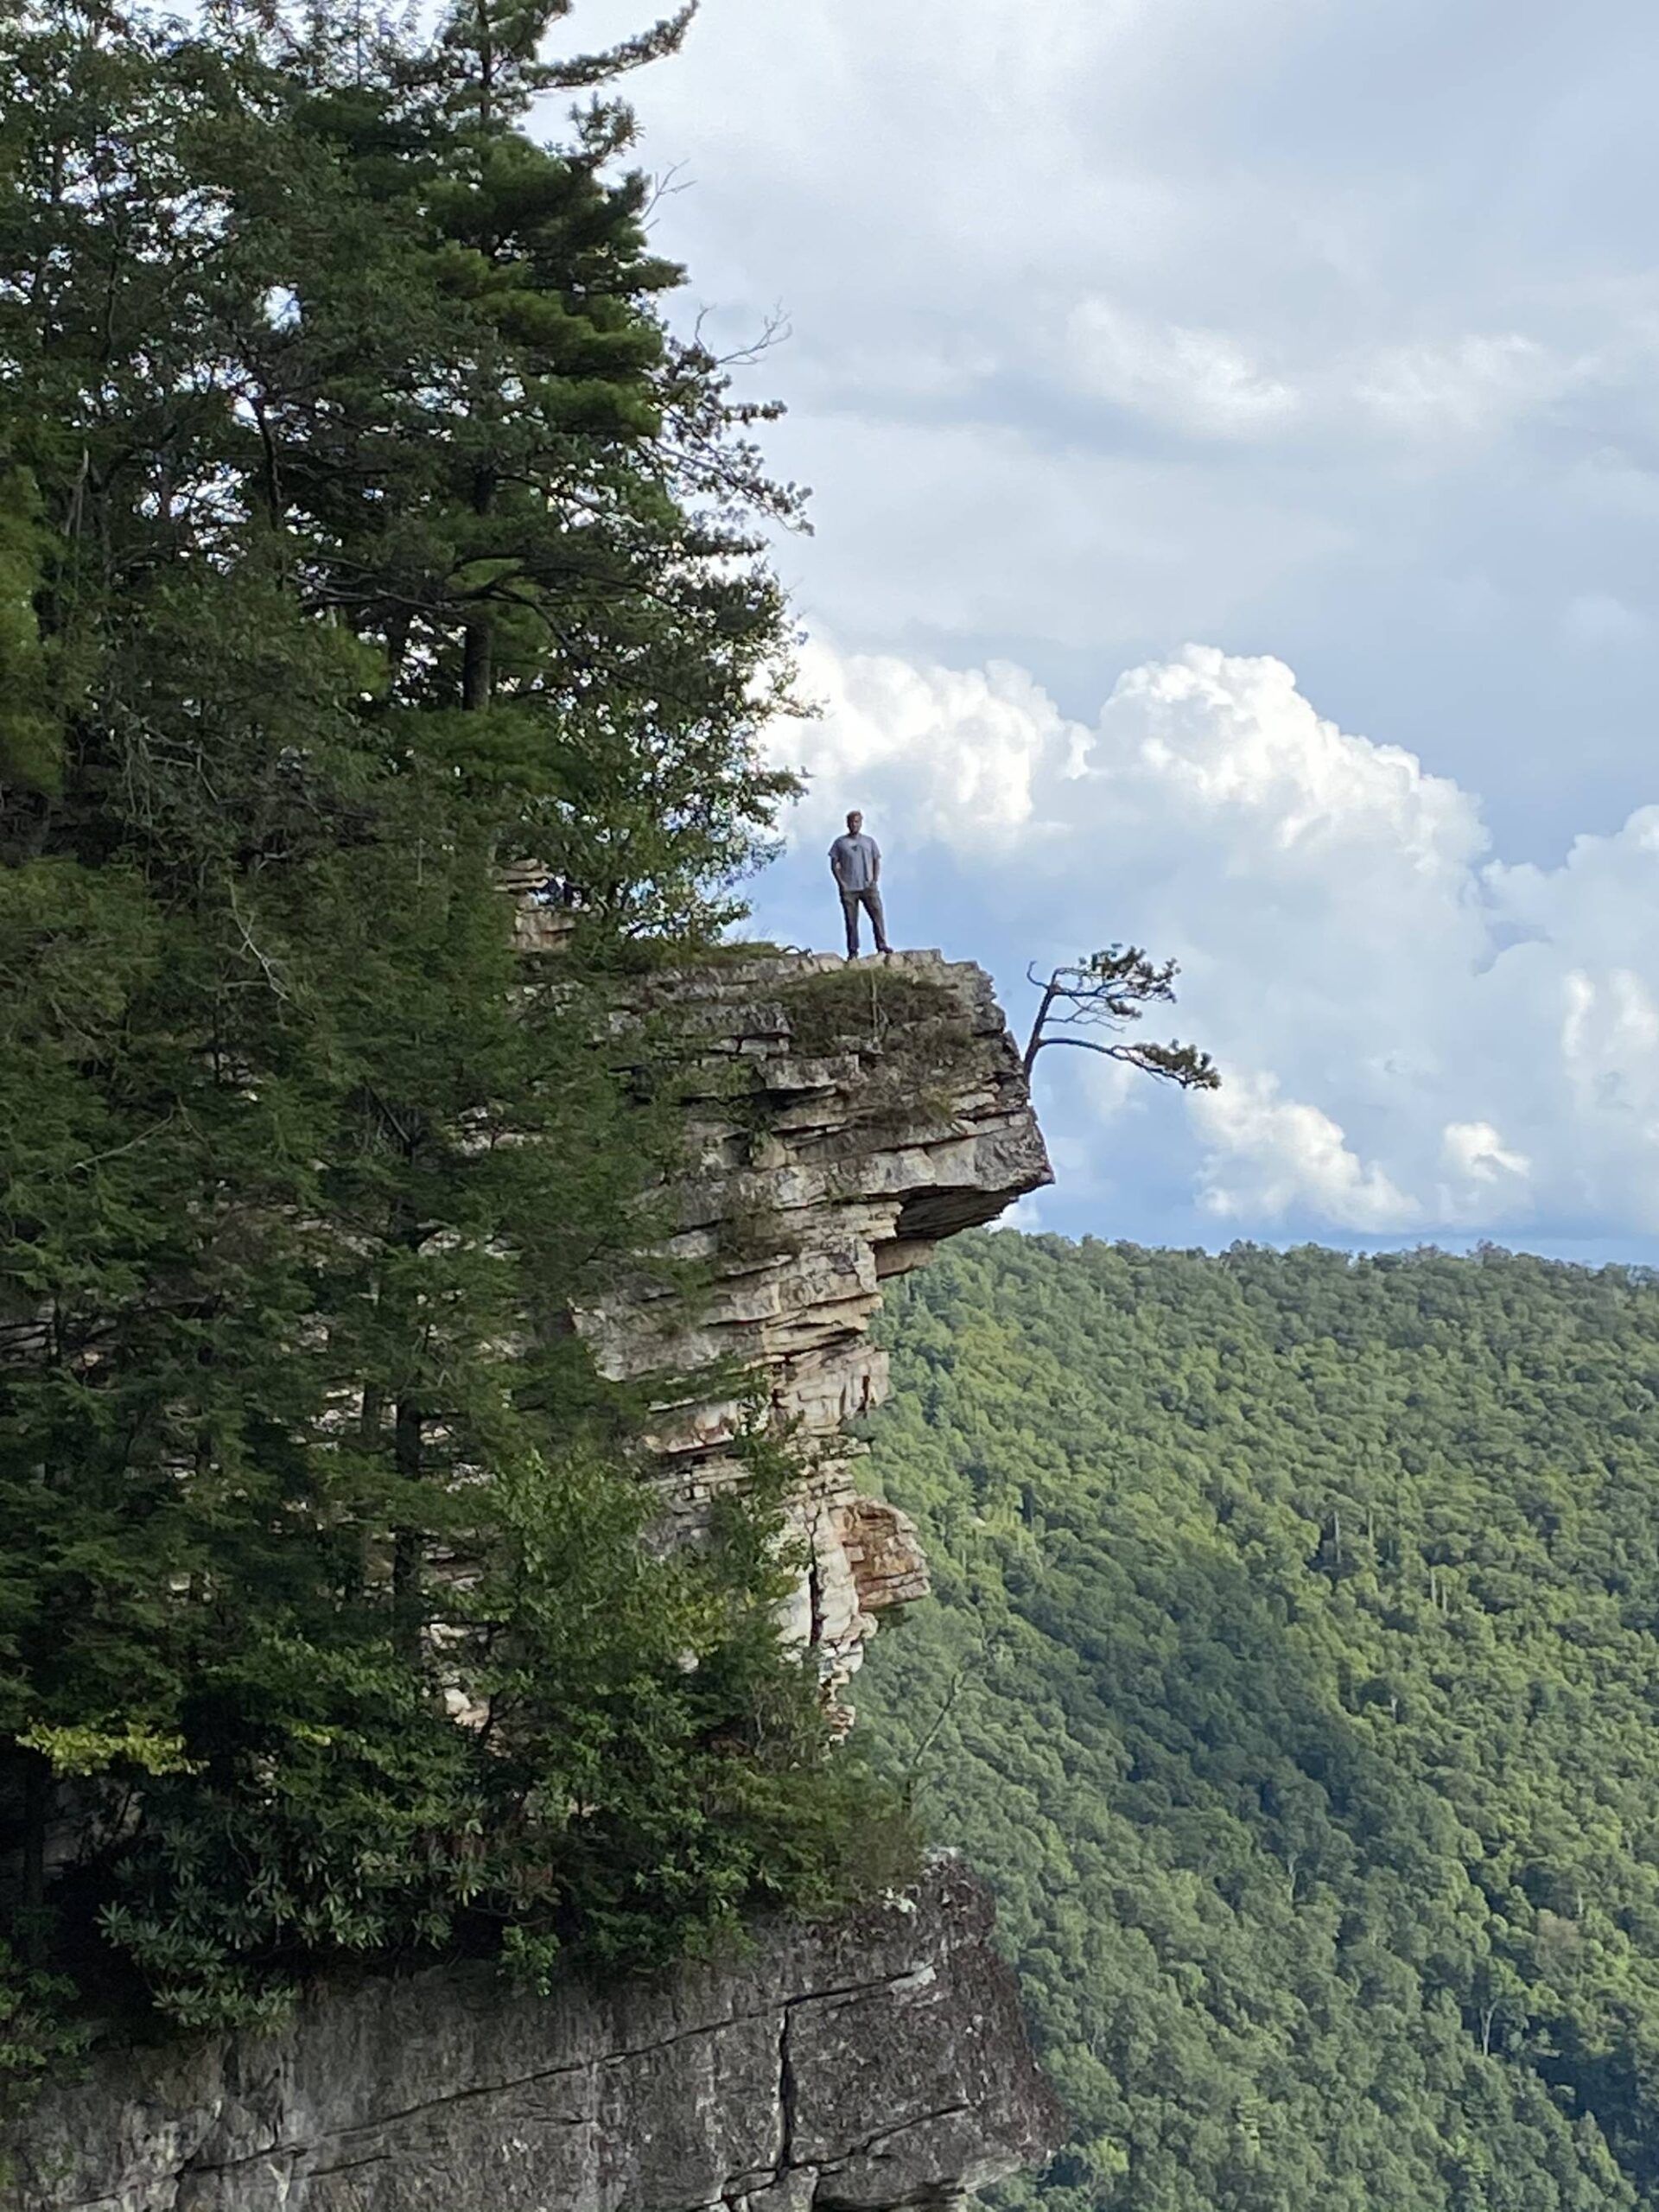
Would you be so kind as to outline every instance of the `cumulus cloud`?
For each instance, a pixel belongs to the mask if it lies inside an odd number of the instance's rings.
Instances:
[[[1498,1184],[1504,1177],[1527,1178],[1531,1166],[1524,1155],[1506,1147],[1496,1128],[1489,1122],[1448,1122],[1443,1135],[1443,1151],[1447,1165],[1465,1181],[1486,1185]]]
[[[1586,35],[1560,36],[1548,10],[1517,22],[1491,93],[1446,129],[1446,88],[1487,69],[1492,28],[1484,0],[1446,0],[1426,70],[1417,10],[1223,0],[707,0],[683,58],[629,79],[644,121],[643,162],[672,183],[656,207],[657,243],[693,272],[681,311],[736,353],[784,303],[793,335],[744,378],[791,410],[765,441],[775,472],[813,486],[817,537],[785,545],[780,565],[799,603],[848,649],[809,655],[827,718],[780,740],[820,772],[799,824],[804,856],[763,888],[768,927],[823,931],[823,843],[854,798],[878,817],[906,929],[990,957],[1013,995],[1027,962],[1134,935],[1185,961],[1180,1024],[1225,1061],[1229,1090],[1192,1107],[1179,1211],[1166,1185],[1190,1109],[1072,1053],[1047,1055],[1042,1080],[1068,1191],[1042,1217],[1075,1223],[1085,1177],[1101,1224],[1277,1233],[1659,1228],[1656,829],[1648,731],[1659,664],[1656,369],[1659,307],[1646,214],[1659,147],[1645,124],[1655,19],[1640,0],[1609,0]],[[638,27],[635,0],[583,0],[570,41],[598,45]],[[1312,677],[1305,696],[1281,661],[1166,649],[1180,636],[1275,643]],[[1561,857],[1562,824],[1595,829]]]
[[[814,828],[838,828],[843,794],[868,782],[889,783],[895,761],[912,763],[916,785],[906,813],[912,833],[955,844],[971,823],[975,845],[1011,843],[1035,830],[1033,776],[1057,743],[1064,743],[1065,724],[1053,703],[1027,672],[1005,662],[967,671],[915,667],[894,657],[844,657],[817,645],[804,657],[804,689],[823,709],[823,720],[809,728],[806,747],[816,797],[802,816]],[[787,746],[800,750],[793,727],[779,733]]]
[[[891,655],[843,654],[821,640],[808,650],[807,676],[826,710],[806,734],[815,782],[797,827],[809,846],[832,825],[850,783],[912,885],[946,863],[972,882],[979,931],[997,936],[999,912],[1031,934],[1020,950],[1044,960],[1128,938],[1182,961],[1179,1032],[1202,1039],[1224,1065],[1224,1089],[1188,1103],[1192,1202],[1203,1217],[1246,1230],[1385,1235],[1567,1224],[1585,1233],[1659,1232],[1659,805],[1639,809],[1615,835],[1580,837],[1555,867],[1495,859],[1478,798],[1402,747],[1344,731],[1316,710],[1283,662],[1196,646],[1124,674],[1092,723],[1065,716],[1026,671],[1006,662],[963,671]],[[1136,1097],[1117,1084],[1094,1090],[1069,1077],[1060,1128],[1065,1142],[1109,1144],[1120,1164]]]
[[[1281,1096],[1277,1077],[1246,1070],[1221,1091],[1204,1095],[1194,1109],[1211,1150],[1200,1179],[1200,1203],[1215,1216],[1249,1224],[1277,1221],[1294,1212],[1308,1212],[1334,1227],[1359,1231],[1394,1232],[1414,1224],[1423,1210],[1376,1164],[1364,1164],[1345,1143],[1342,1128],[1318,1106]]]

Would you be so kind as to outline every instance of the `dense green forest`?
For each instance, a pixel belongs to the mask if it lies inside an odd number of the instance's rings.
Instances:
[[[608,977],[719,935],[794,783],[766,763],[758,733],[790,697],[791,627],[761,543],[798,501],[766,477],[722,365],[667,316],[681,273],[647,239],[650,193],[613,79],[676,48],[690,9],[619,48],[549,67],[537,57],[570,0],[468,0],[438,11],[213,4],[177,18],[41,2],[0,9],[0,2081],[51,2063],[86,1988],[192,2024],[265,2018],[315,1960],[491,1948],[536,1979],[558,1951],[649,1961],[708,1940],[756,1901],[833,1897],[870,1793],[830,1746],[811,1685],[777,1648],[776,1467],[721,1547],[665,1560],[634,1541],[651,1505],[630,1454],[639,1409],[600,1384],[567,1317],[639,1243],[677,1126],[671,1069],[604,1027]],[[515,957],[503,872],[537,879],[573,923],[556,962]],[[555,145],[524,127],[537,98],[581,96]]]
[[[921,1519],[940,1594],[877,1642],[861,1681],[861,1726],[910,1782],[936,1838],[961,1847],[995,1878],[1047,2065],[1078,2125],[1046,2178],[1015,2185],[1008,2202],[1065,2212],[1579,2212],[1659,2203],[1659,1288],[1637,1272],[1581,1269],[1500,1252],[1355,1259],[1320,1249],[1206,1255],[983,1234],[954,1246],[890,1301],[896,1396],[874,1432],[883,1485]]]

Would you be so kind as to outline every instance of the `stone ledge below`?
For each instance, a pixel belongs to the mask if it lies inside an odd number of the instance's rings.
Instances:
[[[879,1899],[834,1926],[762,1925],[749,1956],[599,1992],[571,1980],[545,1999],[514,1995],[481,1964],[313,1988],[281,2034],[220,2037],[165,2050],[105,2052],[84,2082],[50,2093],[16,2146],[15,2212],[882,2212],[942,2206],[1042,2158],[1058,2139],[1058,2110],[1033,2068],[1012,1973],[993,1948],[988,1893],[959,1860],[939,1857],[912,1894]]]

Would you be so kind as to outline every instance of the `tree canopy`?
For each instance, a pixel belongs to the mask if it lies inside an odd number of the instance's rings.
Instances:
[[[1058,2212],[1568,2212],[1659,2204],[1659,1287],[1639,1270],[1580,1268],[1491,1250],[1465,1258],[1236,1248],[1220,1256],[1000,1234],[961,1240],[895,1293],[885,1319],[895,1393],[875,1427],[875,1469],[888,1495],[918,1516],[939,1594],[875,1643],[861,1679],[861,1725],[912,1789],[931,1830],[993,1875],[1046,2061],[1077,2126],[1046,2177],[1012,2186],[1008,2203]]]
[[[664,943],[704,944],[731,916],[791,779],[765,765],[758,734],[789,695],[789,629],[760,540],[798,502],[767,480],[721,365],[665,318],[680,272],[652,249],[626,109],[597,94],[551,147],[524,128],[531,99],[671,52],[687,16],[557,70],[537,57],[563,1],[461,0],[426,34],[362,10],[214,5],[188,21],[40,2],[0,14],[0,1885],[15,1970],[0,1977],[0,2061],[37,2058],[59,1981],[118,1982],[188,2023],[263,2017],[308,1959],[483,1943],[539,1974],[561,1944],[628,1960],[668,1956],[760,1898],[832,1891],[861,1785],[830,1764],[810,1692],[777,1653],[767,1482],[724,1548],[664,1560],[635,1541],[651,1507],[632,1474],[637,1408],[596,1378],[567,1316],[640,1240],[675,1126],[669,1073],[602,1022],[605,976]],[[581,893],[576,931],[556,962],[516,957],[501,874],[531,859]]]
[[[1132,1033],[1147,1007],[1173,1003],[1179,965],[1173,958],[1157,962],[1138,946],[1111,945],[1071,963],[1054,966],[1046,976],[1031,965],[1027,978],[1039,995],[1021,1060],[1029,1077],[1041,1052],[1057,1046],[1086,1050],[1188,1090],[1218,1089],[1222,1077],[1208,1052],[1178,1041],[1152,1042]]]

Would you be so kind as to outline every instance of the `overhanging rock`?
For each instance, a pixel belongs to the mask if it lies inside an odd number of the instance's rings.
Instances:
[[[853,1467],[862,1448],[845,1429],[887,1394],[887,1362],[867,1334],[885,1279],[922,1263],[944,1237],[987,1222],[1052,1177],[1017,1051],[985,972],[929,951],[852,966],[824,955],[744,957],[637,982],[614,1018],[672,1040],[681,1062],[689,1135],[688,1167],[664,1202],[672,1229],[659,1255],[701,1266],[713,1285],[688,1298],[645,1273],[576,1318],[605,1374],[659,1381],[652,1450],[671,1529],[694,1535],[720,1490],[742,1479],[733,1443],[759,1399],[770,1421],[795,1435],[808,1471],[794,1510],[811,1558],[792,1607],[789,1632],[814,1650],[827,1682],[838,1688],[854,1671],[880,1609],[925,1593],[926,1570],[912,1524],[894,1508],[860,1496]]]

